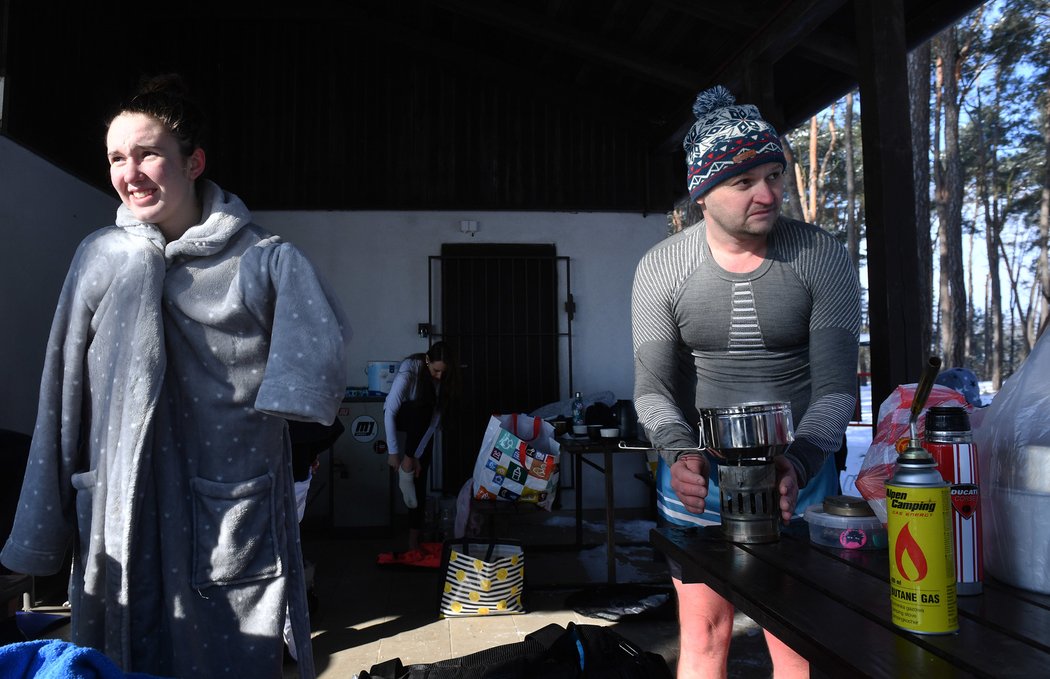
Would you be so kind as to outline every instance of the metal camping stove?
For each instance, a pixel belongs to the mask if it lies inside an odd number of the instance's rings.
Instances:
[[[773,458],[784,451],[793,440],[793,428],[790,404],[783,402],[763,402],[700,410],[700,445],[719,460],[718,479],[723,534],[730,541],[740,543],[776,542],[779,538],[780,524],[779,498]]]
[[[753,402],[726,407],[700,409],[700,439],[698,448],[671,448],[663,449],[700,454],[707,452],[719,460],[718,477],[722,532],[729,541],[743,544],[773,542],[779,540],[780,516],[774,457],[783,452],[794,439],[790,404],[786,402]],[[634,449],[621,442],[620,447]]]

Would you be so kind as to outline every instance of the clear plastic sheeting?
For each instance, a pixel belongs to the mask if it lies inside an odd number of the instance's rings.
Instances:
[[[1047,385],[1050,377],[1050,333],[1044,333],[1023,364],[1005,383],[990,405],[973,415],[974,440],[979,456],[983,513],[984,565],[986,573],[1013,586],[1050,595],[1050,389]]]

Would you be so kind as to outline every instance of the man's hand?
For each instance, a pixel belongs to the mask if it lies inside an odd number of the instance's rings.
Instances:
[[[396,470],[401,466],[401,455],[397,453],[388,454],[388,465]]]
[[[701,454],[684,454],[670,467],[671,473],[671,485],[678,498],[690,511],[698,514],[704,512],[708,490],[709,464],[705,456]]]
[[[780,497],[779,505],[783,522],[787,524],[791,520],[797,501],[799,491],[796,472],[790,461],[782,455],[778,455],[773,460],[776,468],[777,484]]]

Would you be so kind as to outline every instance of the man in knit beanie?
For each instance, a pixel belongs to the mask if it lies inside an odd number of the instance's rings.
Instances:
[[[819,227],[781,217],[785,162],[780,136],[753,105],[739,104],[724,86],[700,92],[693,109],[696,120],[685,139],[688,193],[703,211],[702,220],[654,246],[637,265],[632,295],[632,325],[635,368],[635,407],[650,440],[661,456],[658,478],[658,511],[662,524],[708,525],[720,522],[717,460],[684,449],[698,448],[698,410],[765,401],[790,402],[795,434],[794,442],[775,459],[780,515],[785,522],[840,490],[834,460],[855,407],[860,298],[859,279],[844,247]],[[679,564],[669,563],[678,598],[681,632],[678,677],[725,677],[734,607],[705,584],[682,584]],[[808,662],[767,632],[766,637],[776,677],[808,676]]]

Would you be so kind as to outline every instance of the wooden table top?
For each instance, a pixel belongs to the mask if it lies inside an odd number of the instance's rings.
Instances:
[[[786,527],[778,543],[743,545],[726,542],[718,525],[701,528],[658,527],[650,533],[654,546],[681,564],[683,581],[706,583],[809,660],[813,668],[833,676],[912,677],[1050,677],[1050,596],[1017,589],[986,577],[983,595],[958,597],[960,632],[947,635],[919,635],[898,628],[891,623],[887,550],[841,550],[811,544],[806,522],[799,518]]]

